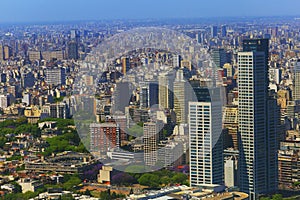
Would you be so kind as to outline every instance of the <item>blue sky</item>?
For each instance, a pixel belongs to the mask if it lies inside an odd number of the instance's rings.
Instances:
[[[0,22],[24,22],[47,21],[91,20],[112,19],[134,19],[157,18],[195,18],[200,17],[253,16],[271,16],[300,15],[300,0],[0,0]]]

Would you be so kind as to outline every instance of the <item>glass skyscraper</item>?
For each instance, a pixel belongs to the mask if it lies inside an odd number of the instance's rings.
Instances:
[[[270,107],[270,104],[274,105],[274,99],[269,98],[268,83],[268,40],[264,39],[255,39],[251,40],[245,40],[243,43],[243,52],[238,52],[238,68],[239,72],[238,76],[239,108],[239,133],[240,137],[239,146],[240,157],[239,161],[240,179],[240,190],[250,194],[250,200],[259,199],[259,195],[274,192],[277,188],[277,178],[276,174],[278,169],[277,164],[276,148],[277,140],[276,134],[277,130],[277,117],[275,113],[276,105]]]

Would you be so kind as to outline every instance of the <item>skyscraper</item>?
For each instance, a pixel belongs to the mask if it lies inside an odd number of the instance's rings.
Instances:
[[[78,47],[78,43],[76,41],[72,41],[68,43],[68,55],[69,59],[73,59],[76,60],[79,58]]]
[[[140,108],[149,108],[154,105],[158,104],[158,95],[159,87],[157,82],[153,81],[149,82],[141,82],[140,87]]]
[[[6,45],[3,47],[4,56],[4,60],[7,60],[11,57],[13,53],[12,52],[12,48],[10,46]]]
[[[238,67],[239,73],[238,78],[239,106],[239,130],[240,138],[239,147],[240,157],[239,161],[240,179],[240,190],[249,193],[251,200],[259,199],[259,195],[274,192],[277,188],[277,177],[273,175],[278,168],[277,167],[276,146],[272,147],[271,146],[276,144],[276,130],[271,126],[276,126],[274,113],[268,104],[269,97],[268,90],[268,39],[255,39],[251,40],[243,40],[243,52],[238,52]]]
[[[188,108],[187,102],[188,104],[187,90],[187,83],[184,79],[183,70],[178,70],[176,76],[176,78],[174,84],[174,110],[176,114],[176,119],[178,124],[183,123],[187,123],[187,112]]]
[[[293,96],[293,100],[300,100],[300,60],[298,60],[294,67],[294,83]]]
[[[0,61],[3,60],[4,60],[4,50],[3,45],[0,45]]]
[[[116,85],[116,87],[113,98],[113,103],[114,101],[113,108],[114,112],[119,111],[125,113],[125,107],[129,106],[131,99],[132,90],[130,88],[130,83],[128,82],[118,82]]]
[[[222,25],[221,28],[221,35],[222,37],[226,37],[227,33],[227,29],[226,25]]]
[[[127,72],[130,68],[130,62],[129,58],[125,57],[122,57],[121,60],[122,64],[121,62],[122,66],[122,71],[123,75],[126,75]]]
[[[171,72],[160,74],[158,78],[159,82],[159,104],[165,109],[173,109],[174,104],[173,100],[173,91],[172,93],[173,87],[173,83],[175,78],[174,73],[173,71]]]
[[[189,133],[190,165],[190,180],[191,186],[199,186],[215,184],[223,184],[224,167],[223,164],[223,151],[222,128],[222,117],[220,114],[222,111],[222,107],[220,99],[216,98],[220,93],[219,89],[211,89],[209,94],[209,89],[198,87],[193,89],[198,100],[189,102]]]
[[[213,38],[217,36],[218,34],[218,27],[216,26],[211,26],[211,37]]]
[[[151,166],[155,166],[158,160],[158,151],[158,144],[161,136],[162,128],[163,130],[163,125],[162,121],[157,121],[155,122],[151,122],[145,123],[143,128],[144,136],[144,158],[145,164]]]
[[[212,50],[212,54],[211,54],[213,62],[215,63],[217,68],[222,68],[226,62],[227,61],[226,57],[226,53],[224,49],[220,48],[216,49],[214,49]]]

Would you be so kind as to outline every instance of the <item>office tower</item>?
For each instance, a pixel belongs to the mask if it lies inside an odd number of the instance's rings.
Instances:
[[[79,58],[78,47],[78,43],[75,41],[70,41],[68,44],[68,58],[71,59],[77,60]]]
[[[4,59],[5,60],[11,59],[9,58],[13,55],[12,48],[10,46],[6,45],[3,47]]]
[[[259,198],[259,195],[274,192],[277,188],[277,177],[273,175],[278,168],[276,160],[277,158],[274,154],[275,149],[270,146],[276,144],[276,132],[274,127],[276,122],[270,122],[276,118],[276,117],[268,105],[269,96],[268,91],[268,39],[254,39],[252,40],[243,40],[243,52],[238,52],[238,65],[239,73],[238,78],[239,108],[239,130],[240,138],[239,147],[240,157],[239,161],[240,179],[240,190],[250,194],[250,200],[254,200]],[[274,102],[270,99],[270,103]]]
[[[267,39],[244,39],[243,42],[243,52],[253,52],[251,51],[258,52],[264,52],[265,54],[265,63],[266,67],[268,67],[269,55],[269,40]],[[265,73],[265,76],[268,77],[268,73]],[[266,87],[268,87],[267,85]]]
[[[233,148],[234,150],[238,150],[238,106],[230,105],[232,106],[227,106],[224,108],[223,115],[223,128],[226,129],[227,129],[227,134],[225,134],[224,143],[225,148]]]
[[[47,84],[52,85],[65,85],[66,83],[66,69],[61,67],[50,67],[45,69],[45,80]]]
[[[158,83],[156,82],[142,82],[140,85],[140,107],[141,109],[145,108],[149,108],[154,105],[158,104]]]
[[[222,107],[220,99],[218,96],[220,92],[218,88],[211,89],[210,92],[207,88],[193,87],[198,101],[189,101],[189,134],[190,166],[190,183],[192,187],[204,186],[205,185],[218,184],[223,185],[223,176],[224,172],[223,155],[222,126],[222,117],[220,114],[222,111]]]
[[[180,68],[181,66],[181,59],[182,59],[180,55],[174,55],[173,60],[173,67],[176,68]]]
[[[107,151],[108,151],[114,148],[118,148],[119,146],[119,135],[120,129],[118,124],[114,123],[104,123],[100,124],[96,123],[92,123],[89,128],[90,130],[90,148],[91,152],[98,153],[98,155],[102,156],[106,156]]]
[[[124,113],[125,113],[125,107],[128,107],[131,101],[132,91],[131,89],[130,91],[130,83],[128,82],[120,82],[116,83],[116,88],[113,95],[113,112],[120,111]]]
[[[274,90],[270,90],[269,93],[267,104],[267,129],[267,159],[268,167],[267,165],[268,187],[268,191],[273,192],[277,191],[278,185],[278,151],[280,147],[280,141],[282,141],[282,137],[285,135],[283,126],[281,126],[280,115],[281,117],[280,108],[277,103],[277,95]]]
[[[221,28],[221,35],[222,37],[226,37],[227,33],[227,29],[226,25],[222,25]]]
[[[126,75],[126,74],[130,68],[130,62],[129,58],[126,57],[122,57],[121,59],[122,69],[122,74],[125,75]]]
[[[70,109],[68,105],[64,102],[59,102],[61,103],[56,103],[50,104],[50,112],[49,114],[51,118],[56,118],[67,119],[71,116],[69,115],[70,113]]]
[[[298,61],[297,62],[294,67],[294,83],[293,96],[293,100],[300,100],[300,60]]]
[[[3,60],[4,60],[4,50],[3,45],[0,45],[0,61]]]
[[[218,27],[216,26],[211,26],[211,36],[212,38],[217,37],[218,33]]]
[[[72,29],[71,32],[70,36],[71,40],[75,40],[73,41],[79,42],[80,38],[80,32],[76,29]]]
[[[146,165],[151,166],[155,166],[158,160],[158,144],[162,133],[163,125],[162,121],[158,121],[154,122],[149,122],[145,123],[143,127],[144,137],[144,161]]]
[[[199,44],[203,44],[205,39],[204,37],[204,33],[200,32],[196,34],[196,39]]]
[[[149,87],[146,86],[148,85],[140,87],[140,107],[143,108],[148,108],[149,106]]]
[[[149,90],[148,98],[149,96],[148,104],[149,102],[149,107],[151,107],[158,104],[159,102],[159,89],[158,82],[149,82],[149,87],[148,92]]]
[[[178,70],[176,74],[176,78],[174,84],[174,90],[173,88],[174,94],[174,110],[176,114],[176,120],[177,124],[186,123],[187,123],[188,105],[187,106],[188,101],[187,90],[187,84],[186,80],[184,80],[183,70]]]
[[[216,49],[213,49],[211,54],[212,58],[212,62],[213,61],[217,68],[222,68],[226,62],[227,61],[226,57],[226,53],[224,49],[220,48]]]
[[[159,104],[165,109],[173,109],[174,104],[173,99],[173,83],[175,78],[174,73],[174,71],[166,73],[164,73],[160,74],[158,78],[159,82]]]
[[[34,86],[35,82],[35,78],[33,73],[31,72],[27,72],[29,73],[22,73],[22,87],[25,88],[30,88]]]

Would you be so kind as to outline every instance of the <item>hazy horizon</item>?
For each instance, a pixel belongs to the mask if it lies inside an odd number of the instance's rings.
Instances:
[[[50,1],[44,0],[2,0],[1,4],[0,23],[13,23],[36,22],[81,21],[116,20],[122,19],[127,20],[163,19],[181,19],[204,18],[214,18],[263,17],[282,16],[291,17],[295,17],[300,15],[299,9],[300,1],[296,0],[287,0],[283,2],[279,0],[267,0],[263,1],[259,0],[246,1],[234,0],[223,1],[223,0],[208,1],[200,0],[187,0],[183,1],[175,0],[166,0],[162,1],[156,0],[149,1],[139,0],[112,0],[108,1],[98,0],[86,0],[88,1],[78,0],[73,1],[71,0],[54,0]]]

